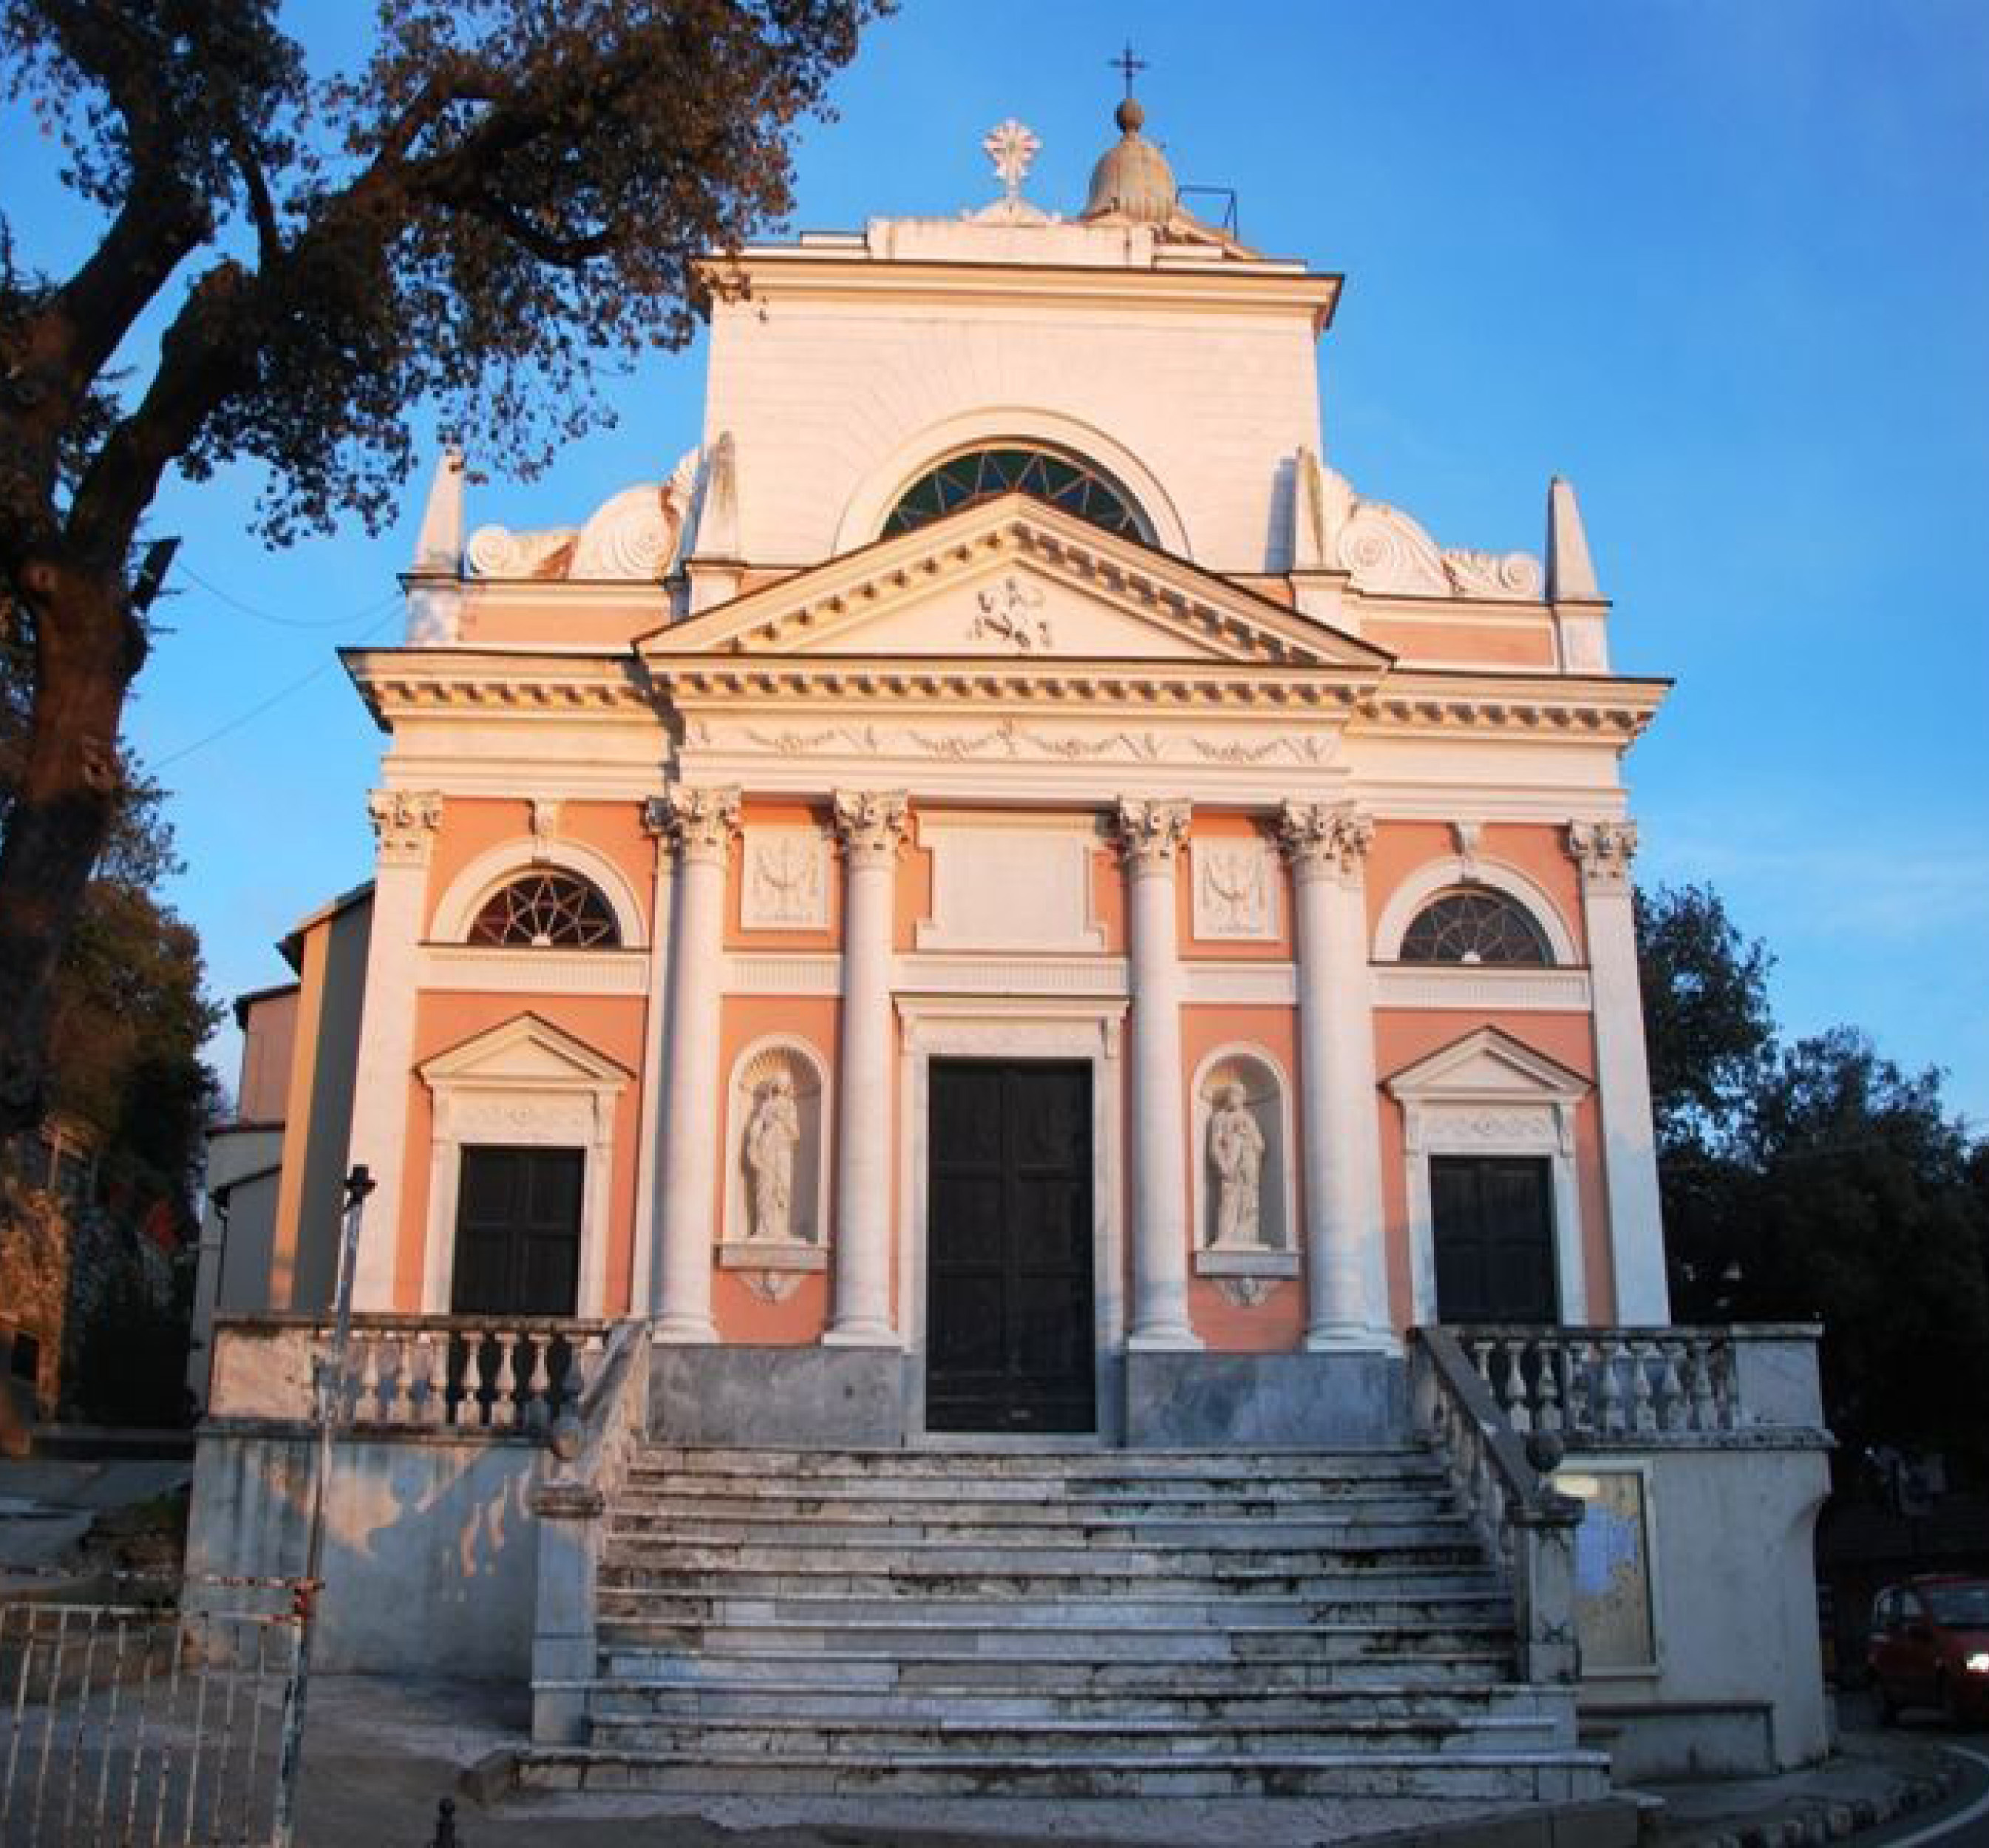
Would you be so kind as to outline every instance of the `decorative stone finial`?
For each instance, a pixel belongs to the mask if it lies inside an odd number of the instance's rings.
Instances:
[[[1032,131],[1014,117],[1007,118],[988,132],[982,144],[1004,186],[1005,198],[1011,202],[1019,198],[1022,184],[1042,144]]]

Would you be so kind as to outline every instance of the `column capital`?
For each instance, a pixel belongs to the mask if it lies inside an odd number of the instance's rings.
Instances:
[[[439,792],[381,788],[368,792],[367,809],[376,835],[378,863],[384,866],[422,866],[427,863],[442,815],[442,799]]]
[[[645,805],[645,826],[653,827],[667,839],[686,862],[723,864],[739,823],[741,794],[737,786],[713,787],[673,783],[666,785],[663,796]]]
[[[1631,864],[1638,843],[1637,825],[1626,819],[1570,822],[1566,829],[1566,849],[1580,866],[1584,890],[1591,893],[1625,893],[1631,887]]]
[[[846,860],[852,865],[892,864],[906,838],[909,829],[909,803],[907,792],[839,789],[832,794],[832,823],[835,836]]]
[[[1300,880],[1330,876],[1350,885],[1360,878],[1364,857],[1374,839],[1373,822],[1354,805],[1305,802],[1288,799],[1282,805],[1278,820],[1279,847]]]
[[[1171,869],[1188,835],[1193,806],[1188,800],[1146,800],[1120,797],[1113,816],[1120,849],[1127,865],[1135,873]]]

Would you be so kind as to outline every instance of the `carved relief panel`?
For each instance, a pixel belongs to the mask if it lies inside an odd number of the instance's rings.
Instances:
[[[1195,840],[1191,848],[1193,875],[1193,935],[1205,941],[1274,941],[1278,931],[1277,900],[1278,875],[1269,843],[1259,839]]]
[[[828,844],[823,830],[809,826],[750,826],[744,830],[744,877],[741,894],[741,927],[747,930],[818,930],[828,923]]]

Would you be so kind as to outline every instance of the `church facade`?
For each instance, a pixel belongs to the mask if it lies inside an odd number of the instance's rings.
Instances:
[[[1408,1328],[1428,1321],[1661,1324],[1668,1319],[1631,914],[1624,758],[1664,689],[1611,670],[1608,623],[1571,487],[1551,485],[1546,558],[1444,548],[1406,513],[1361,497],[1326,458],[1316,377],[1341,279],[1258,254],[1185,214],[1132,106],[1081,215],[1055,219],[1020,196],[1025,129],[991,136],[1005,195],[959,219],[886,221],[717,263],[704,431],[673,472],[551,531],[466,530],[460,463],[439,470],[411,575],[405,643],[348,653],[347,666],[388,742],[371,807],[379,845],[356,1009],[343,1151],[290,1145],[290,1162],[364,1161],[374,1176],[354,1297],[362,1311],[653,1318],[657,1342],[719,1351],[684,1363],[695,1395],[751,1387],[761,1431],[821,1434],[827,1380],[864,1436],[1001,1429],[1159,1439],[1350,1430],[1271,1401],[1317,1398],[1289,1357],[1343,1357],[1348,1392],[1372,1394]],[[324,1279],[331,1216],[287,1187],[270,1244],[290,1277]]]

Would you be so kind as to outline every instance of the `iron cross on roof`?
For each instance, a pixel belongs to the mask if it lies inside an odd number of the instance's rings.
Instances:
[[[1129,41],[1120,56],[1108,60],[1108,66],[1120,70],[1123,76],[1127,98],[1132,98],[1135,74],[1149,67],[1147,62],[1136,56]]]

